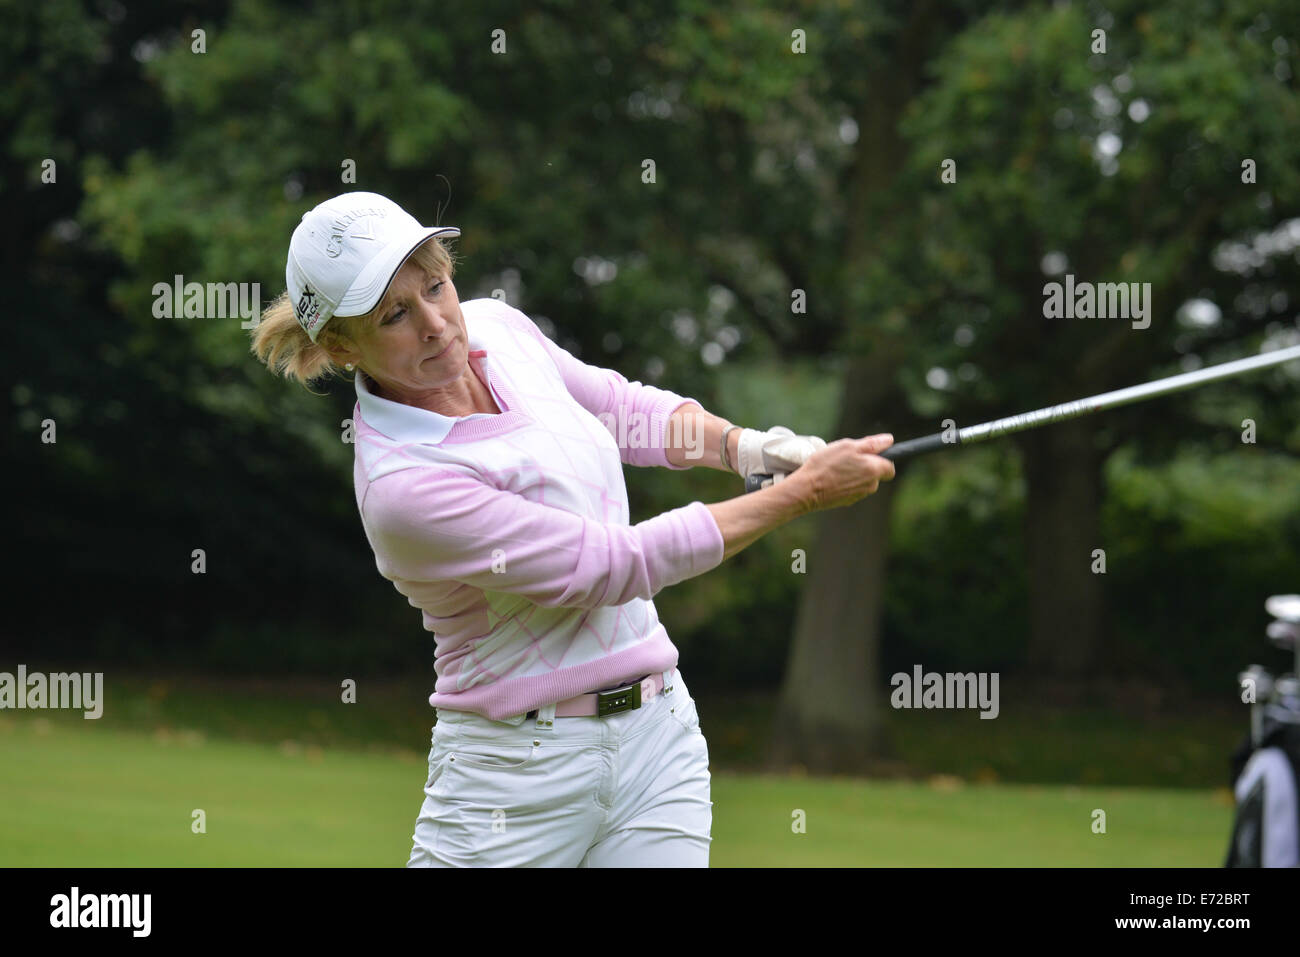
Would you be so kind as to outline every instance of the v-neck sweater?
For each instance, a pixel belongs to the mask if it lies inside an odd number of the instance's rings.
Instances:
[[[560,700],[677,666],[678,654],[651,600],[662,588],[718,567],[725,551],[721,531],[700,500],[631,525],[622,465],[676,468],[664,455],[669,415],[681,405],[697,401],[582,362],[546,337],[526,314],[494,298],[463,302],[470,368],[491,391],[501,411],[452,417],[374,396],[360,371],[356,377],[354,484],[358,509],[380,573],[422,613],[423,627],[434,635],[436,681],[429,702],[436,708],[476,712],[496,721]]]

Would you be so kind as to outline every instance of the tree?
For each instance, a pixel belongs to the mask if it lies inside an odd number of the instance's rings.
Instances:
[[[1293,128],[1300,102],[1279,51],[1288,49],[1300,24],[1287,7],[1231,4],[1192,19],[1181,6],[1140,7],[1134,3],[1093,19],[1075,6],[988,17],[963,35],[934,66],[938,82],[916,101],[907,125],[915,183],[926,182],[929,218],[926,267],[940,277],[933,329],[938,340],[969,324],[969,303],[983,303],[994,318],[967,335],[968,345],[951,350],[978,370],[973,384],[955,386],[948,407],[962,425],[1008,413],[1030,395],[1036,407],[1172,374],[1165,356],[1200,352],[1212,362],[1240,354],[1240,343],[1222,355],[1212,343],[1262,332],[1262,324],[1239,314],[1208,338],[1176,322],[1181,304],[1202,293],[1217,243],[1245,229],[1270,228],[1279,210],[1294,211],[1299,200]],[[1107,625],[1103,577],[1094,571],[1094,549],[1103,548],[1099,522],[1104,461],[1121,441],[1120,434],[1089,420],[1017,435],[1028,491],[1026,527],[1031,609],[1030,667],[1037,673],[1072,678],[1096,673]],[[1046,319],[1045,285],[1066,272],[1081,281],[1150,284],[1149,329],[1122,318]],[[1163,405],[1124,421],[1171,427],[1179,409]],[[1242,161],[1253,156],[1270,172],[1264,189],[1242,183]],[[958,158],[958,182],[943,185],[935,174],[945,159]],[[1097,29],[1105,32],[1106,52],[1093,52]]]

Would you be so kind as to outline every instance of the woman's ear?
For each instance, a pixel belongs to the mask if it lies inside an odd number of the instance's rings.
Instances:
[[[339,332],[335,332],[325,341],[319,343],[335,365],[342,367],[350,362],[356,365],[360,363],[360,354],[354,342],[347,336]]]
[[[337,348],[326,349],[326,351],[333,364],[340,367],[344,367],[348,363],[356,364],[358,360],[355,352],[349,350]]]

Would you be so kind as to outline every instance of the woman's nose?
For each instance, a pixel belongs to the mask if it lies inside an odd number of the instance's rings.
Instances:
[[[440,310],[431,306],[427,306],[423,311],[423,332],[436,338],[441,338],[450,323],[446,317],[442,316]]]

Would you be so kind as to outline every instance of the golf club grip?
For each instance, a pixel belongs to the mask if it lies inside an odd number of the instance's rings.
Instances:
[[[878,454],[882,457],[893,461],[960,444],[960,439],[956,436],[950,441],[945,441],[943,432],[897,443]],[[745,494],[757,491],[766,486],[772,484],[773,475],[760,473],[751,475],[745,481]]]
[[[944,433],[936,433],[927,436],[895,443],[878,455],[892,461],[961,444],[959,437],[954,433],[952,440],[945,440]]]

